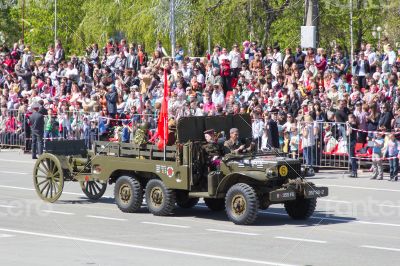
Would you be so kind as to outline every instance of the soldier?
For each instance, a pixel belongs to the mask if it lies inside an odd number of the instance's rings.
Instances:
[[[219,164],[219,159],[221,155],[220,148],[216,141],[215,131],[213,129],[209,129],[204,132],[205,138],[207,143],[203,146],[204,151],[205,149],[206,155],[206,163],[208,167],[209,172],[215,170],[216,170],[216,168]]]
[[[246,146],[245,145],[240,143],[239,138],[239,131],[237,128],[234,128],[230,129],[230,139],[224,142],[224,146],[225,154],[230,154],[228,153],[237,154],[248,152],[251,151],[251,147],[246,148]]]
[[[174,119],[172,117],[168,122],[168,129],[167,146],[169,146],[174,145],[176,142],[176,123]]]
[[[143,122],[137,129],[133,138],[133,141],[135,144],[142,145],[147,143],[148,134],[148,124],[147,122]]]

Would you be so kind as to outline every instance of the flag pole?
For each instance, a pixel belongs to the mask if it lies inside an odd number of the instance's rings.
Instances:
[[[164,143],[164,161],[166,161],[166,127],[167,125],[165,117],[163,118],[164,120],[164,141],[163,139]]]

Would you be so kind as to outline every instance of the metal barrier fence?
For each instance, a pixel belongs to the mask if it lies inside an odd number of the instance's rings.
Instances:
[[[297,157],[302,160],[304,164],[310,165],[315,168],[334,168],[347,169],[350,167],[349,158],[350,151],[349,146],[351,137],[346,135],[347,127],[346,123],[326,122],[315,121],[310,124],[298,124],[299,146]],[[315,135],[311,138],[315,139],[310,143],[305,139],[307,138],[304,134],[307,129]]]
[[[11,147],[19,148],[25,146],[26,132],[27,127],[24,113],[23,113],[18,110],[12,110],[8,111],[3,111],[0,115],[0,148]]]
[[[70,139],[85,139],[89,149],[95,140],[116,141],[120,141],[121,137],[122,121],[128,119],[134,128],[143,122],[148,122],[149,127],[153,132],[156,125],[157,117],[151,114],[137,114],[127,117],[118,117],[113,118],[101,116],[99,112],[64,112],[56,114],[45,115],[44,138],[44,142],[51,140]],[[32,138],[31,134],[31,130],[29,122],[29,114],[22,113],[18,110],[9,110],[0,114],[0,148],[20,148],[26,151],[30,151]],[[133,137],[131,132],[131,139]]]
[[[337,168],[346,169],[350,167],[349,160],[349,137],[346,133],[347,124],[343,123],[319,122],[318,121],[311,124],[298,124],[298,148],[296,152],[287,154],[288,156],[299,158],[305,164],[313,166],[315,168]],[[100,116],[100,113],[90,112],[63,112],[56,115],[45,116],[44,140],[69,139],[85,139],[89,149],[95,140],[112,141],[120,141],[121,137],[122,120],[126,120],[126,118],[112,118]],[[31,131],[27,115],[17,110],[12,110],[0,115],[0,148],[21,148],[26,151],[30,151],[31,147]],[[151,114],[143,115],[138,114],[129,118],[134,128],[144,121],[149,123],[152,133],[154,133],[157,123],[157,117]],[[316,128],[315,141],[310,145],[306,146],[307,142],[306,138],[303,134],[306,127],[311,127],[312,134]],[[133,132],[129,138],[133,139]]]

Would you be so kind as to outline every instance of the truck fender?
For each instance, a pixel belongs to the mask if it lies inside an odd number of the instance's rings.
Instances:
[[[263,183],[267,181],[266,177],[265,172],[257,171],[249,171],[245,172],[234,172],[229,174],[222,178],[217,188],[217,193],[222,192],[226,192],[233,184],[238,183],[249,183],[247,184],[256,183]]]

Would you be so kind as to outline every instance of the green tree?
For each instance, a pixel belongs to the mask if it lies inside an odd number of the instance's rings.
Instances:
[[[11,11],[16,5],[17,4],[10,0],[0,0],[0,30],[2,33],[4,37],[4,41],[5,43],[10,45],[14,42],[19,41],[17,40],[23,36],[19,30],[19,26],[17,21],[12,20]]]
[[[25,0],[25,33],[24,35],[25,43],[30,44],[34,52],[38,54],[45,52],[50,44],[54,44],[54,0]],[[76,33],[75,31],[80,22],[81,7],[84,0],[65,0],[61,1],[58,1],[57,10],[57,39],[61,40],[67,53],[76,51],[73,41],[73,38]],[[21,15],[22,1],[21,0],[12,8],[11,13],[12,21],[19,24],[18,30],[22,31],[21,25],[22,19]]]
[[[175,0],[176,6],[175,22],[177,42],[193,55],[203,55],[208,47],[208,36],[210,36],[212,45],[218,44],[229,48],[234,43],[250,39],[266,45],[277,43],[283,48],[292,47],[300,43],[300,28],[303,24],[304,10],[304,1],[300,0]],[[118,39],[125,38],[130,42],[144,44],[148,52],[152,52],[155,46],[156,40],[161,40],[169,53],[170,51],[170,23],[169,8],[170,0],[58,0],[58,34],[68,53],[82,53],[87,46],[95,42],[102,46],[111,38]],[[372,35],[372,25],[381,25],[391,41],[396,42],[400,33],[398,29],[400,15],[399,10],[400,0],[354,0],[354,43],[357,48],[362,41],[376,42]],[[349,52],[350,47],[349,0],[319,0],[319,38],[321,47],[330,48],[335,42]],[[54,43],[54,0],[25,0],[26,5],[25,14],[25,42],[31,44],[36,52],[41,53],[46,51],[48,45]],[[8,40],[16,41],[21,34],[21,0],[16,5],[0,10],[0,25]]]

